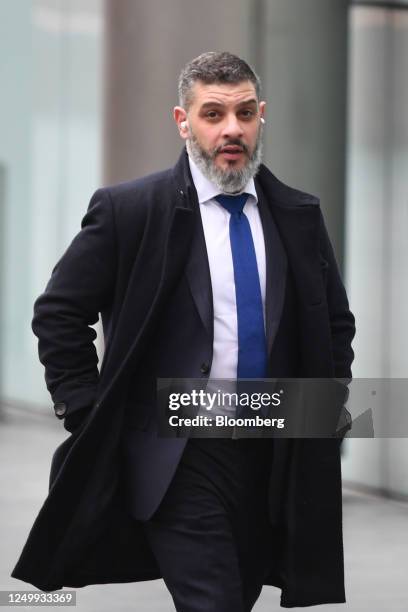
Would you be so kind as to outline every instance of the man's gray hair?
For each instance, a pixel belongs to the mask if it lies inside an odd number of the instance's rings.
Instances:
[[[249,80],[254,84],[258,101],[260,98],[261,86],[260,79],[251,67],[243,60],[237,56],[227,52],[206,52],[193,59],[185,66],[180,75],[178,84],[179,104],[187,111],[192,101],[192,87],[197,80],[207,84],[217,83],[229,83],[234,84]]]

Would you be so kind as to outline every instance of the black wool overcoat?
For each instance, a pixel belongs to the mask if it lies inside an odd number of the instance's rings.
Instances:
[[[56,449],[52,461],[48,495],[35,520],[12,576],[46,591],[92,584],[158,579],[161,575],[138,523],[125,513],[120,495],[120,443],[123,420],[123,388],[140,363],[170,292],[181,276],[189,254],[193,232],[192,187],[188,180],[188,159],[185,149],[174,168],[137,180],[97,191],[91,201],[81,229],[55,268],[44,295],[37,300],[36,309],[41,310],[43,341],[40,358],[46,366],[47,382],[55,403],[65,401],[71,412],[87,410],[85,422]],[[276,528],[276,545],[271,552],[274,569],[266,583],[282,588],[281,605],[287,607],[344,602],[340,439],[280,439],[276,441],[270,484],[270,520]],[[353,355],[351,343],[356,330],[317,198],[282,184],[263,164],[256,177],[269,205],[287,255],[296,291],[300,337],[300,376],[350,378]],[[95,334],[91,326],[101,312],[105,339],[105,352],[100,374],[93,342]]]

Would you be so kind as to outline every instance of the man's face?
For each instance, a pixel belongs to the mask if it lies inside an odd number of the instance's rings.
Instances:
[[[251,81],[245,81],[235,84],[206,84],[197,80],[192,88],[192,100],[187,112],[179,106],[174,109],[174,116],[179,128],[181,137],[186,140],[189,152],[207,175],[226,191],[239,191],[254,173],[259,165],[260,159],[261,118],[264,114],[265,102],[258,102],[254,85]],[[183,121],[187,121],[188,129],[183,129],[181,125]]]

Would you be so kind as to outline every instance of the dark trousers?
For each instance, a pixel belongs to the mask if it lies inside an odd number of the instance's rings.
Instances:
[[[260,439],[190,439],[168,490],[155,514],[144,525],[148,539],[176,608],[177,612],[250,612],[261,592],[264,578],[268,571],[268,557],[274,544],[267,518],[267,481],[272,458],[272,440]]]

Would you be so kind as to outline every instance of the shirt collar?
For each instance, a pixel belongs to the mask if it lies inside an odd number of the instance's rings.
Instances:
[[[189,163],[192,177],[197,193],[199,204],[202,204],[211,200],[221,193],[218,187],[206,177],[205,177],[192,158],[188,156]],[[247,193],[251,196],[248,200],[256,204],[258,200],[254,180],[252,176],[240,194],[243,192]]]

